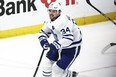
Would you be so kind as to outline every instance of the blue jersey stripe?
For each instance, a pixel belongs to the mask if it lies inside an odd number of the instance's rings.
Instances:
[[[63,38],[73,41],[73,39],[65,37],[63,37]]]
[[[42,30],[40,31],[43,33],[48,37],[50,36],[44,31]]]

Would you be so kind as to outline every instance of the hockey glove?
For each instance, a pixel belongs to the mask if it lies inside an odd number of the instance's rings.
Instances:
[[[40,41],[40,43],[43,49],[48,49],[49,45],[49,43],[47,39],[43,36],[41,36],[38,38]]]
[[[57,48],[61,46],[59,45],[55,42],[51,43],[49,46],[49,50],[46,56],[51,60],[56,61],[58,58],[58,52],[59,48]]]

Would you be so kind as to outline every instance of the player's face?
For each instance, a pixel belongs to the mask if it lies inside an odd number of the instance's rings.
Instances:
[[[49,16],[51,20],[55,20],[56,18],[59,14],[60,13],[56,10],[53,10],[49,9],[48,12],[49,12]]]

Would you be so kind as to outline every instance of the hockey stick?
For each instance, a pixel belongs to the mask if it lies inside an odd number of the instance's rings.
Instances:
[[[37,66],[35,71],[33,77],[35,77],[39,68],[41,61],[45,51],[45,50],[44,48],[41,54],[40,59]]]
[[[111,43],[107,45],[106,45],[102,51],[102,54],[105,54],[103,53],[111,47],[115,45],[116,45],[116,43]]]
[[[105,14],[99,10],[94,6],[91,4],[90,0],[86,0],[87,3],[97,11],[105,17],[106,19],[111,21],[112,23],[116,25],[116,22],[115,22]]]
[[[110,18],[98,9],[94,6],[91,4],[90,0],[86,0],[87,3],[97,11],[101,14],[108,20],[110,20],[115,26],[116,24],[116,22],[115,22]],[[111,43],[107,45],[102,51],[103,54],[107,49],[108,49],[113,46],[116,45],[116,43]]]

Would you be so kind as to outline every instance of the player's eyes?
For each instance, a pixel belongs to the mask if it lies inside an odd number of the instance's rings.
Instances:
[[[49,8],[48,12],[53,12],[54,13],[58,11],[54,10],[50,10]]]

